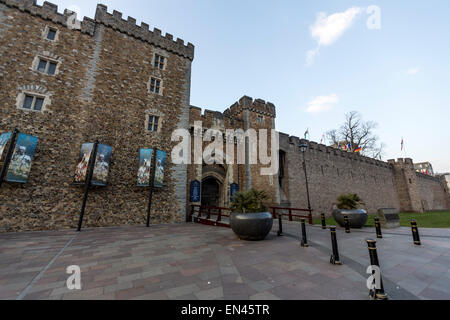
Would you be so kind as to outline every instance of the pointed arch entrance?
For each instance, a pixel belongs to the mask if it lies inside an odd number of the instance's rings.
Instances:
[[[202,206],[219,207],[223,207],[229,204],[226,202],[227,186],[226,181],[227,171],[227,167],[223,165],[208,165],[204,164],[202,169],[202,185],[201,202]]]

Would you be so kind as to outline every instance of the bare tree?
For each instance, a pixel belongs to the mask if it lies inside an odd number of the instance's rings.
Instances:
[[[350,144],[351,146],[349,151],[353,152],[358,149],[362,148],[361,152],[363,155],[378,159],[382,158],[385,145],[382,143],[379,144],[379,139],[374,132],[378,126],[377,122],[369,121],[364,121],[359,113],[355,111],[353,111],[345,115],[346,119],[339,129],[334,129],[327,132],[327,138],[330,143],[336,146],[342,146]]]

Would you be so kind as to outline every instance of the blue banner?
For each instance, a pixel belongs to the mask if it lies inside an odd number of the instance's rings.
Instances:
[[[230,198],[231,202],[233,201],[236,194],[237,193],[239,192],[239,185],[235,183],[232,183],[230,186]]]
[[[163,186],[164,180],[164,176],[165,164],[167,157],[167,153],[163,151],[158,150],[157,152],[156,159],[155,170],[155,174],[154,187],[157,188],[162,188]]]
[[[140,187],[149,187],[150,185],[150,179],[152,163],[153,151],[153,149],[140,149],[139,160],[139,166],[137,178],[137,186]]]
[[[200,181],[196,180],[195,180],[191,182],[190,189],[190,202],[194,203],[202,201],[201,200],[201,185]]]
[[[11,134],[9,131],[8,133],[4,133],[0,135],[0,160],[1,160],[3,153],[4,149],[6,145],[10,139],[11,138]]]
[[[20,133],[18,137],[14,152],[9,165],[5,181],[12,182],[27,184],[29,176],[31,170],[31,166],[35,151],[38,142],[38,138],[32,136]]]

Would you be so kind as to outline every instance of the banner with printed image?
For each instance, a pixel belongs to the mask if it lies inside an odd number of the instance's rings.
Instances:
[[[0,135],[0,160],[2,159],[3,153],[4,150],[11,137],[11,133],[9,131],[8,133],[4,133]]]
[[[165,164],[167,157],[167,153],[163,151],[158,150],[157,152],[156,159],[155,172],[155,176],[154,187],[158,188],[162,188],[164,183],[164,176]]]
[[[87,177],[90,158],[92,153],[94,144],[92,143],[84,143],[81,148],[80,155],[79,153],[79,158],[75,173],[74,182],[76,184],[84,184],[86,181]]]
[[[20,133],[15,146],[13,155],[9,164],[9,165],[5,181],[12,182],[27,184],[31,169],[32,162],[34,157],[35,150],[38,142],[38,138],[26,134]]]
[[[107,145],[99,144],[97,149],[97,153],[95,161],[93,174],[91,184],[95,186],[101,186],[105,187],[107,184],[110,164],[112,152],[112,147]]]
[[[152,165],[153,149],[140,149],[139,160],[139,167],[137,177],[137,186],[140,187],[150,187],[151,169]]]

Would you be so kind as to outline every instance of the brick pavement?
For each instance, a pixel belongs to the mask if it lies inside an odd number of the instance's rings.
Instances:
[[[345,265],[335,267],[329,263],[330,250],[329,231],[323,231],[317,227],[307,227],[311,247],[301,248],[298,240],[299,224],[285,223],[286,236],[278,238],[275,233],[277,226],[265,242],[247,242],[238,240],[230,229],[191,224],[154,226],[149,229],[141,226],[91,229],[78,233],[71,231],[0,234],[0,299],[65,299],[103,299],[202,300],[215,299],[219,300],[332,299],[368,300],[365,269],[368,265],[368,252],[363,239],[373,234],[372,230],[354,231],[349,236],[338,230],[339,244]],[[391,299],[450,299],[450,230],[433,231],[429,238],[424,236],[422,248],[413,246],[406,231],[399,229],[401,234],[386,235],[379,243],[380,261]],[[80,265],[82,274],[82,291],[69,291],[66,286],[66,268],[71,265]]]

